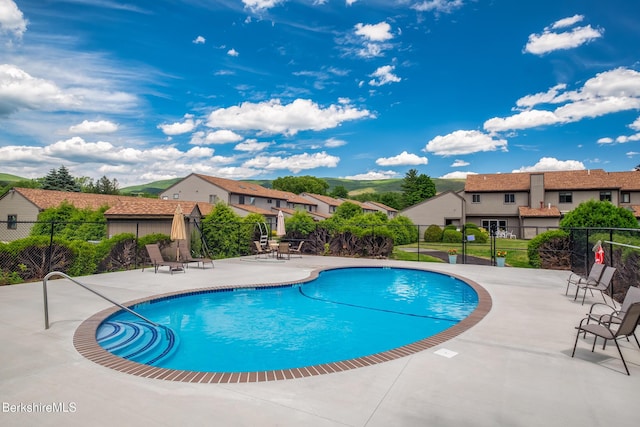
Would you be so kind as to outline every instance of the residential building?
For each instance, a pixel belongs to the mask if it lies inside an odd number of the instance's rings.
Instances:
[[[446,199],[437,196],[399,212],[412,219],[414,223],[424,225],[437,224],[437,225],[473,223],[487,229],[492,227],[511,232],[522,238],[531,238],[544,231],[557,228],[562,217],[581,203],[590,200],[607,200],[618,206],[627,208],[640,218],[640,171],[620,172],[606,172],[600,169],[590,170],[467,175],[464,191],[458,194],[461,198],[459,202],[449,195]],[[449,202],[443,206],[444,199]]]

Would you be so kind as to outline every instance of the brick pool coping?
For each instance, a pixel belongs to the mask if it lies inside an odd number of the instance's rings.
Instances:
[[[74,346],[81,355],[97,364],[121,372],[142,377],[172,381],[196,383],[239,383],[271,381],[300,378],[349,370],[372,365],[408,356],[441,344],[461,334],[481,321],[492,308],[492,300],[488,292],[476,282],[455,274],[437,272],[425,269],[405,268],[452,276],[464,282],[474,289],[478,296],[477,308],[467,317],[455,325],[435,335],[401,347],[371,355],[330,363],[290,369],[252,372],[206,372],[161,368],[133,362],[112,354],[99,345],[96,339],[96,330],[104,320],[121,309],[115,306],[99,312],[87,319],[76,329],[73,339]],[[245,288],[270,288],[300,285],[313,280],[323,271],[345,268],[344,267],[313,270],[308,278],[292,282],[210,287],[155,295],[127,302],[123,305],[129,307],[136,304],[162,299],[168,299],[186,295]],[[350,268],[382,268],[378,266],[349,267]]]

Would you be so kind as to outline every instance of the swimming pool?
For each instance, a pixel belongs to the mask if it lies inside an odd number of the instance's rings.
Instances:
[[[479,286],[448,275],[421,270],[403,268],[358,267],[327,270],[317,273],[309,282],[248,288],[207,290],[163,297],[132,306],[135,311],[175,332],[175,342],[170,351],[158,350],[148,352],[151,344],[140,344],[132,357],[126,358],[139,363],[148,363],[135,357],[145,345],[153,366],[163,371],[191,372],[193,378],[204,377],[195,373],[227,373],[286,372],[293,372],[292,376],[303,376],[364,366],[414,353],[456,335],[482,317],[469,320],[469,314],[477,312]],[[107,340],[105,346],[103,338],[116,336],[114,325],[134,324],[137,320],[126,312],[117,312],[101,322],[95,333],[105,348],[113,347],[117,340]],[[123,336],[120,341],[134,341],[131,335],[150,336],[150,332],[141,330]],[[261,375],[252,375],[259,381]],[[270,379],[266,373],[263,379]]]

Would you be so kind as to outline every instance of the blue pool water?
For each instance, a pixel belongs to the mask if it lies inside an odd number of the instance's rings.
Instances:
[[[351,359],[385,351],[418,341],[443,331],[466,317],[476,308],[478,300],[476,292],[461,280],[442,274],[410,269],[388,268],[345,268],[324,271],[314,280],[301,285],[267,288],[206,292],[156,300],[132,307],[138,313],[170,329],[175,335],[172,351],[157,350],[155,355],[147,356],[152,365],[172,369],[211,372],[243,372],[287,369]],[[134,342],[134,336],[150,336],[142,331],[128,333],[129,337],[115,344],[116,329],[124,329],[139,319],[123,311],[111,316],[98,328],[97,337],[102,346],[119,355],[146,363],[141,355],[153,346],[147,342],[128,352],[137,356],[125,356],[123,341]]]

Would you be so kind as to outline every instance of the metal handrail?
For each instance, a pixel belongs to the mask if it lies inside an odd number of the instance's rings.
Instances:
[[[120,308],[157,327],[165,328],[130,309],[116,302],[72,278],[64,273],[55,271],[49,273],[44,277],[43,282],[44,304],[45,325],[45,329],[49,329],[48,305],[47,290],[47,282],[50,277],[57,276],[63,277],[91,292]]]

